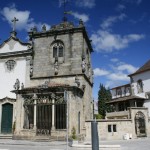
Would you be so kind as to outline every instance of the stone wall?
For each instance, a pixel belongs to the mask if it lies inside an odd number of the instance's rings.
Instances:
[[[134,124],[133,126],[132,120],[128,119],[130,120],[125,119],[119,120],[121,119],[116,120],[115,119],[111,120],[97,120],[98,126],[98,130],[99,140],[119,140],[123,139],[123,136],[127,133],[132,134],[133,138],[135,138],[135,134],[133,128],[134,130]],[[86,124],[86,139],[87,141],[91,140],[91,121],[87,121]],[[113,131],[113,130],[110,132],[108,132],[108,128],[109,124],[113,129],[113,125],[116,125],[116,132]]]
[[[140,107],[136,108],[129,108],[129,113],[130,119],[110,119],[96,120],[98,124],[98,130],[99,140],[119,140],[123,139],[125,134],[130,134],[133,139],[137,137],[135,129],[135,115],[139,112],[140,112],[144,115],[145,123],[146,136],[149,137],[150,137],[150,120],[148,116],[148,108],[142,108],[144,107],[139,108]],[[86,121],[86,140],[91,140],[91,122],[92,120],[88,121]],[[116,131],[113,130],[113,125],[117,126],[116,127]],[[111,132],[109,131],[110,129],[108,129],[109,127],[111,128]]]

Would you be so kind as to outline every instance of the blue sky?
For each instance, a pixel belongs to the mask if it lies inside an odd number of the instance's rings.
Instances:
[[[110,88],[124,84],[129,83],[129,79],[127,75],[133,73],[149,59],[150,49],[150,0],[67,0],[69,1],[66,6],[66,11],[72,11],[72,15],[68,15],[68,21],[72,21],[76,25],[81,18],[84,22],[89,36],[92,41],[92,44],[94,52],[92,54],[92,64],[94,72],[94,78],[93,97],[96,101],[100,83],[104,84],[105,86]],[[11,21],[14,16],[20,20],[17,23],[16,29],[18,33],[18,37],[23,41],[27,41],[28,37],[27,31],[29,31],[32,27],[36,25],[40,31],[41,25],[45,24],[49,28],[53,25],[61,22],[63,17],[63,11],[62,0],[1,0],[0,11],[0,41],[1,43],[9,37],[12,30],[12,25]]]

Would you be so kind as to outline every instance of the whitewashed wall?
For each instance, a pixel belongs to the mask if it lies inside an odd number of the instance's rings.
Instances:
[[[121,97],[128,96],[130,95],[130,90],[127,89],[127,87],[123,86],[119,88],[115,88],[111,90],[112,98],[113,99]],[[122,93],[121,95],[118,95],[116,91],[116,89],[121,89]],[[128,88],[130,88],[129,86]]]
[[[6,96],[10,98],[16,98],[15,94],[11,92],[10,91],[14,90],[13,86],[15,83],[17,78],[19,79],[20,83],[25,83],[25,74],[26,62],[25,58],[19,60],[15,60],[16,62],[16,66],[15,64],[14,70],[10,71],[8,71],[6,67],[5,62],[0,62],[0,75],[1,73],[0,82],[0,99],[6,97]]]
[[[2,47],[0,49],[0,53],[14,52],[19,51],[26,50],[29,48],[27,46],[23,45],[22,45],[17,41],[13,40],[15,39],[11,39],[6,43],[2,44]]]
[[[132,87],[134,90],[134,95],[135,95],[145,98],[146,97],[145,93],[148,92],[150,92],[150,71],[148,71],[132,76],[134,82],[132,83]],[[142,93],[138,93],[137,86],[137,82],[140,78],[141,79],[143,83],[143,92]]]
[[[19,80],[21,85],[21,83],[24,83],[25,85],[26,66],[26,58],[24,57],[12,57],[14,58],[9,57],[6,59],[0,59],[0,99],[1,99],[7,96],[7,97],[12,98],[16,98],[16,95],[10,91],[14,90],[13,85],[15,84],[17,77]],[[1,48],[0,49],[0,54],[20,51],[27,50],[28,48],[29,47],[19,44],[21,43],[15,40],[10,38],[11,39],[7,42],[2,44]],[[6,65],[5,63],[9,60],[14,60],[16,63],[14,69],[11,71],[8,70]]]

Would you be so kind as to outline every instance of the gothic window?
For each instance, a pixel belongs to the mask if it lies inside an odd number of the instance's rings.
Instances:
[[[137,81],[137,87],[138,93],[142,93],[143,91],[143,83],[141,79]]]
[[[15,65],[16,65],[16,62],[13,60],[8,60],[6,63],[7,68],[10,72],[11,71],[13,70]]]
[[[56,57],[63,57],[64,49],[64,44],[63,46],[62,42],[59,41],[59,42],[54,43],[53,46],[53,55],[54,59]]]

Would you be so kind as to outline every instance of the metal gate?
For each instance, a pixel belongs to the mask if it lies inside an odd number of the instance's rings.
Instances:
[[[141,112],[137,112],[137,114],[135,116],[135,130],[138,137],[142,137],[146,136],[146,132],[145,121],[145,117],[143,113]]]
[[[24,127],[29,129],[33,129],[34,115],[34,108],[36,105],[36,121],[37,135],[51,135],[52,124],[54,124],[56,130],[59,129],[66,129],[66,103],[64,100],[64,96],[61,92],[61,94],[39,94],[37,95],[36,104],[34,102],[33,96],[26,96],[25,100],[24,101],[25,114],[25,120]]]

